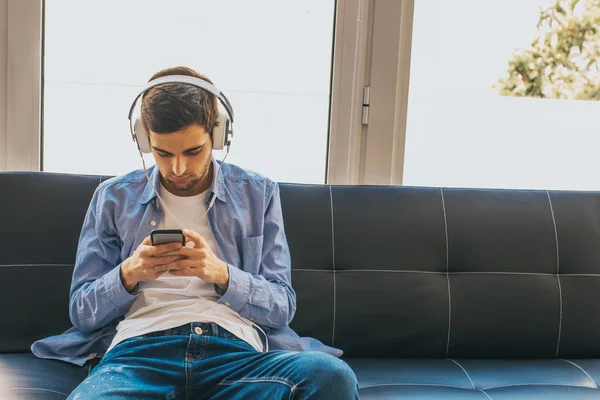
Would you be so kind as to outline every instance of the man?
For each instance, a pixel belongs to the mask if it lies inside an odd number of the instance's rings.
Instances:
[[[137,171],[103,182],[94,193],[81,233],[71,288],[70,315],[74,327],[63,334],[34,343],[32,350],[38,357],[61,359],[81,365],[105,352],[101,361],[72,393],[69,399],[164,399],[358,399],[356,376],[346,363],[337,358],[342,353],[311,338],[300,338],[288,326],[295,313],[296,297],[290,283],[290,256],[283,225],[278,185],[265,177],[226,163],[221,164],[212,157],[213,140],[211,136],[219,116],[217,97],[209,91],[187,83],[165,83],[148,89],[142,96],[141,118],[156,165],[147,172]],[[183,229],[187,244],[175,243],[152,246],[149,232],[158,229]],[[208,78],[188,68],[177,67],[159,71],[149,81],[172,75],[196,77],[213,84]]]

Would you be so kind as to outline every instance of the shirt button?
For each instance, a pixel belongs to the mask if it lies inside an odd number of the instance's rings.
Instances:
[[[231,305],[230,302],[226,302],[225,304],[226,306],[230,306]]]
[[[195,329],[195,333],[200,335],[201,334],[203,333],[202,329],[200,327],[196,327]]]
[[[154,226],[156,226],[156,222],[155,221],[151,221],[151,225]]]

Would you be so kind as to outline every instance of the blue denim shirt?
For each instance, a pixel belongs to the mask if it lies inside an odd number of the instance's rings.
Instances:
[[[259,325],[267,334],[270,349],[305,350],[320,350],[339,357],[342,351],[329,347],[312,338],[300,337],[288,326],[296,311],[296,296],[291,284],[291,259],[284,229],[278,184],[267,178],[233,165],[224,163],[219,178],[219,185],[215,185],[219,162],[213,159],[214,177],[210,194],[217,197],[207,216],[214,236],[219,258],[228,263],[230,279],[227,291],[220,294],[219,303],[227,304],[242,316]],[[120,279],[120,265],[160,223],[163,213],[155,194],[143,171],[138,170],[125,175],[110,179],[100,184],[94,193],[85,218],[80,236],[70,293],[69,312],[73,327],[62,334],[37,341],[31,347],[32,353],[41,358],[58,359],[81,365],[91,358],[102,357],[116,333],[116,326],[123,318],[139,293],[128,293]],[[159,184],[159,169],[153,166],[148,172],[156,188]]]

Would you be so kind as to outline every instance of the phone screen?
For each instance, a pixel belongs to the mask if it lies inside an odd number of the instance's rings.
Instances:
[[[153,246],[169,243],[178,242],[185,246],[185,237],[181,230],[155,230],[151,232],[151,241]]]

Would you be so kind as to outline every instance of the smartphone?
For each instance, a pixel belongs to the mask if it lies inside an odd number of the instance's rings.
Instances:
[[[150,235],[152,244],[154,246],[160,245],[162,244],[178,242],[185,246],[185,237],[183,234],[181,229],[158,229],[152,231]]]

